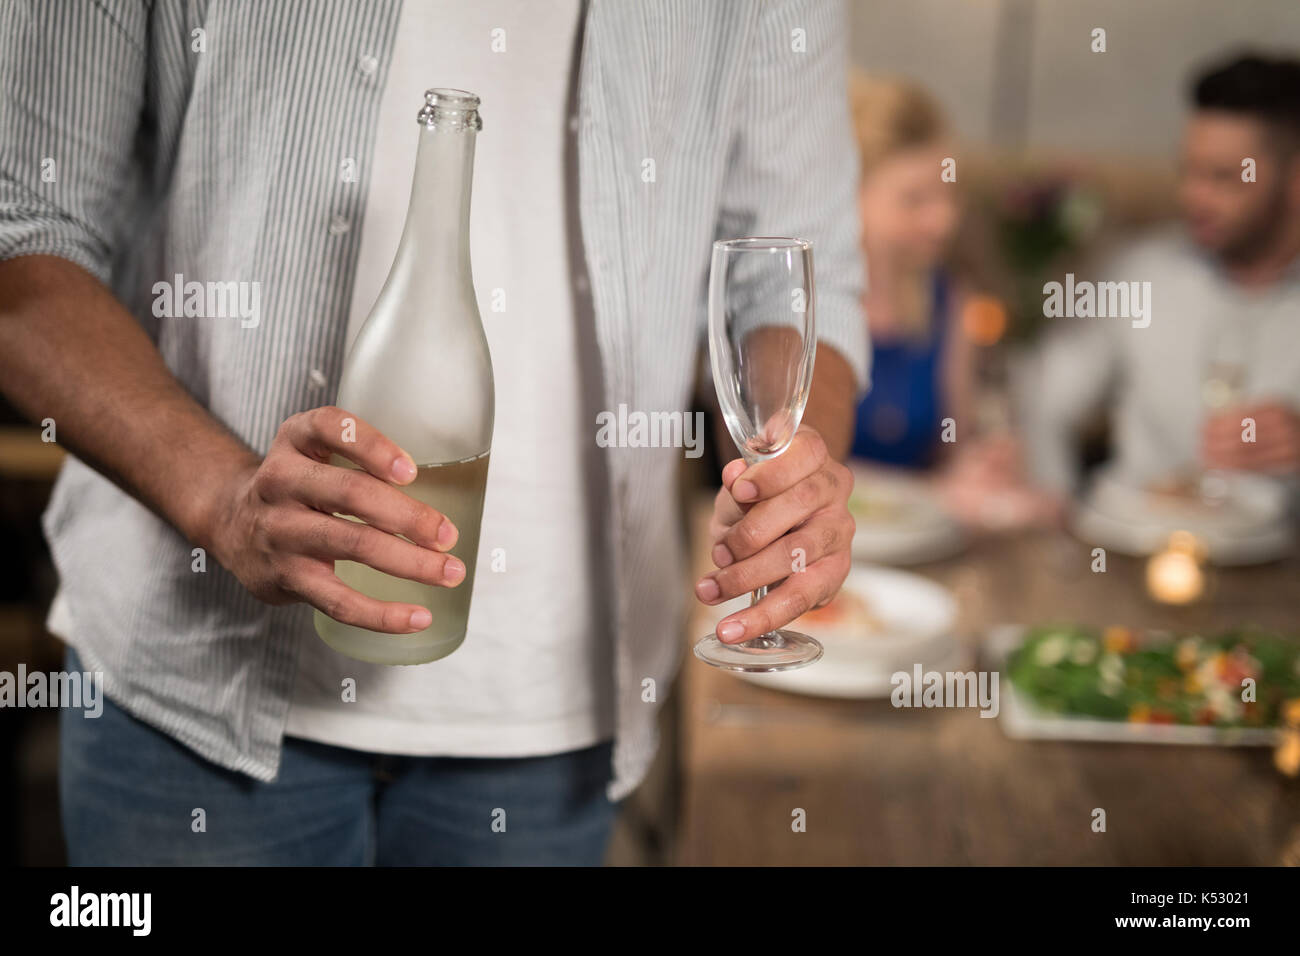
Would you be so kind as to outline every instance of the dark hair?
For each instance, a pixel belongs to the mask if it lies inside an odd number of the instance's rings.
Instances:
[[[1203,73],[1196,79],[1193,88],[1193,98],[1197,109],[1223,111],[1256,117],[1284,134],[1290,146],[1300,137],[1300,60],[1280,57],[1272,58],[1255,53],[1247,53]]]

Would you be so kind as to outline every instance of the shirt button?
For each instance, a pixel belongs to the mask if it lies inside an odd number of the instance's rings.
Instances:
[[[349,221],[342,216],[336,215],[331,218],[328,229],[331,235],[338,236],[345,234],[350,230],[351,226]]]
[[[356,68],[363,76],[370,77],[376,72],[378,65],[378,59],[370,54],[362,54],[357,58]]]
[[[579,118],[576,114],[569,118],[568,125],[570,132],[576,133],[579,129]]]
[[[327,380],[324,374],[321,370],[313,368],[309,373],[309,381],[313,388],[322,388],[327,384]]]
[[[578,292],[584,294],[588,292],[590,285],[588,277],[584,274],[578,274],[574,280],[574,285]]]

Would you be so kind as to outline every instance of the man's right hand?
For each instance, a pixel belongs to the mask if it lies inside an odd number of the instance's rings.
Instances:
[[[446,552],[456,543],[458,531],[447,517],[397,489],[416,478],[416,465],[402,449],[369,424],[339,408],[326,406],[295,415],[283,423],[265,459],[235,474],[211,511],[206,538],[215,557],[258,598],[274,605],[303,601],[342,623],[387,633],[413,633],[430,625],[430,611],[417,605],[378,601],[344,585],[333,572],[335,560],[353,560],[391,575],[435,586],[454,587],[465,579],[464,563]],[[332,454],[350,460],[358,469],[330,465]],[[346,520],[337,514],[356,516],[365,523]],[[355,441],[344,441],[345,429],[355,435]]]
[[[462,562],[445,553],[456,542],[457,530],[437,512],[397,490],[415,477],[415,465],[402,449],[366,423],[336,407],[317,408],[286,420],[263,461],[178,382],[140,323],[87,270],[55,256],[33,255],[0,262],[0,386],[8,399],[33,421],[57,420],[59,443],[159,515],[186,539],[203,547],[260,599],[279,604],[303,600],[342,622],[389,633],[411,633],[428,625],[430,613],[417,605],[379,602],[348,588],[333,574],[334,560],[355,560],[393,575],[435,585],[455,586],[466,576]],[[344,419],[355,418],[355,441],[344,441]],[[328,464],[334,454],[357,465],[357,470]],[[334,514],[355,515],[367,524],[336,518]]]

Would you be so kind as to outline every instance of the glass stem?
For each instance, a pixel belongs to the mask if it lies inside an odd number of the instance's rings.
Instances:
[[[785,646],[785,640],[779,630],[773,630],[745,642],[739,646],[767,649]],[[754,590],[751,596],[751,607],[764,598],[768,592],[768,586],[764,585]]]
[[[785,641],[779,630],[760,635],[737,646],[761,649],[771,649],[785,646]],[[769,587],[765,585],[753,590],[751,597],[751,607],[760,602],[768,593]],[[747,465],[752,465],[763,459],[751,455],[742,450],[741,453]]]

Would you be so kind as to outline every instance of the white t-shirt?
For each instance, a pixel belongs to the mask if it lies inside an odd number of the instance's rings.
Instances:
[[[380,109],[349,332],[349,345],[381,289],[398,244],[407,209],[418,135],[416,116],[428,87],[457,87],[480,95],[483,124],[476,146],[471,219],[471,257],[474,281],[494,366],[496,393],[495,429],[469,628],[463,645],[447,658],[419,667],[393,667],[353,662],[306,632],[286,733],[360,750],[419,755],[521,756],[554,753],[588,746],[613,735],[612,637],[603,621],[588,483],[595,479],[594,419],[581,406],[579,349],[595,348],[577,335],[565,208],[576,200],[565,187],[564,148],[569,129],[566,111],[578,21],[578,0],[540,4],[517,0],[406,0]],[[341,701],[344,678],[356,679],[356,702]],[[494,293],[504,295],[505,311],[493,311]]]

